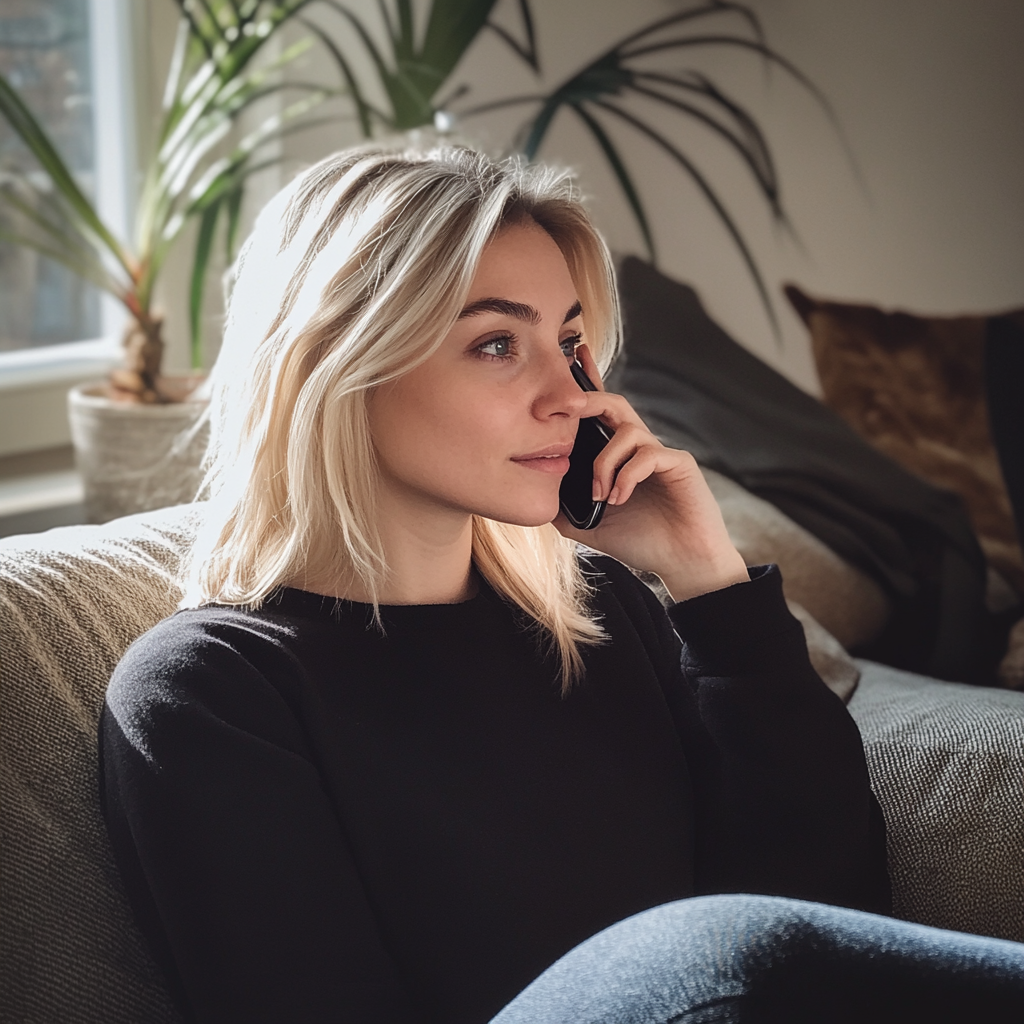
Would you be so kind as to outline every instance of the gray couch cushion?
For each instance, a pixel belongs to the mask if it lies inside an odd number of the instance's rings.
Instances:
[[[863,735],[872,784],[884,811],[888,833],[889,865],[897,916],[935,926],[1024,941],[1024,693],[940,682],[861,660],[861,679],[848,707]]]

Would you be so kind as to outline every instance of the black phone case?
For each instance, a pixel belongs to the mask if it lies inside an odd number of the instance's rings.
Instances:
[[[559,495],[561,511],[575,528],[583,530],[592,529],[599,525],[605,508],[605,501],[594,501],[592,497],[593,481],[593,463],[613,434],[598,418],[585,418],[580,421],[574,446],[569,458],[570,465],[561,482]],[[596,387],[589,379],[578,362],[574,361],[570,367],[574,378],[584,391],[597,391]]]

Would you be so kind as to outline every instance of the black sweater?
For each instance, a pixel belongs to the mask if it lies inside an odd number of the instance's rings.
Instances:
[[[221,606],[178,612],[135,642],[114,673],[101,726],[104,808],[113,845],[137,917],[189,1015],[200,1021],[483,1023],[557,958],[600,929],[646,908],[703,892],[772,893],[881,911],[888,909],[884,830],[869,785],[860,737],[847,711],[810,667],[801,627],[785,607],[778,570],[752,570],[753,581],[677,604],[666,614],[652,593],[618,562],[595,557],[596,606],[611,641],[586,652],[586,677],[565,699],[560,696],[554,660],[542,654],[521,616],[486,587],[462,605],[384,607],[385,635],[369,625],[368,607],[292,590],[281,591],[256,612]]]

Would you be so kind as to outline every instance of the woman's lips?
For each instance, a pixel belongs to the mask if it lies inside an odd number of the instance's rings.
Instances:
[[[569,454],[572,449],[572,444],[558,444],[521,456],[513,457],[512,461],[520,465],[542,472],[554,474],[561,476],[567,472],[569,467]]]
[[[518,458],[511,460],[518,464],[542,472],[556,474],[560,476],[565,474],[569,468],[569,459],[567,454],[558,456],[549,456]]]

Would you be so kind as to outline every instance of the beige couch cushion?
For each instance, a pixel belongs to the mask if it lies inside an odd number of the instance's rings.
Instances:
[[[172,611],[179,599],[173,576],[194,515],[186,506],[123,519],[104,527],[72,527],[0,541],[0,619],[4,628],[0,671],[0,776],[3,912],[2,937],[3,1019],[37,1022],[85,1021],[160,1024],[179,1020],[135,926],[112,859],[98,803],[96,726],[109,676],[130,642]]]
[[[702,466],[702,471],[721,509],[731,540],[749,565],[776,562],[782,571],[784,591],[788,600],[801,606],[848,651],[875,640],[883,629],[891,610],[889,600],[879,585],[865,573],[849,564],[820,540],[768,502],[756,496],[728,477]]]

